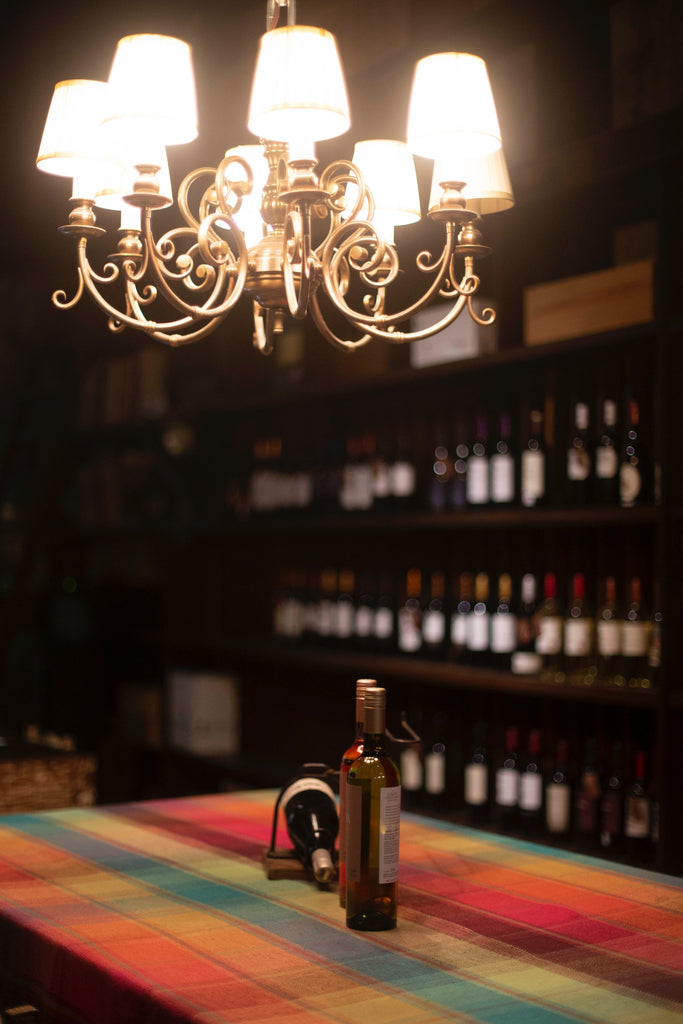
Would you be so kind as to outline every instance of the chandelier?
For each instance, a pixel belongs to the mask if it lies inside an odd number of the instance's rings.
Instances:
[[[176,197],[182,223],[159,234],[156,213],[173,204],[166,148],[192,141],[198,132],[191,48],[180,39],[152,34],[128,36],[118,42],[108,81],[72,80],[56,84],[37,157],[38,169],[73,178],[70,215],[61,231],[76,242],[78,283],[71,298],[61,289],[51,296],[58,309],[73,309],[86,291],[106,315],[114,333],[130,327],[171,346],[185,345],[212,333],[244,295],[253,303],[255,346],[268,353],[288,314],[297,319],[310,316],[320,333],[335,347],[354,350],[374,338],[397,344],[419,340],[447,328],[464,309],[480,325],[493,323],[493,309],[476,312],[472,301],[480,285],[474,262],[491,251],[482,240],[480,216],[511,207],[514,201],[504,157],[495,106],[484,61],[475,55],[448,52],[425,57],[416,64],[407,122],[407,142],[377,139],[356,143],[352,159],[336,159],[317,174],[315,143],[343,134],[351,127],[346,89],[335,38],[326,30],[295,24],[294,0],[267,0],[267,30],[262,37],[251,92],[248,128],[260,143],[229,148],[216,168],[200,167],[184,177]],[[401,285],[394,227],[419,221],[421,215],[414,154],[434,161],[428,218],[442,226],[441,253],[419,252],[415,263],[425,279],[418,299],[395,311],[391,305]],[[90,261],[89,245],[107,232],[96,223],[96,210],[120,211],[117,247],[97,271]],[[435,299],[441,300],[436,321],[414,330],[399,330]],[[287,25],[277,26],[281,6],[287,9]]]

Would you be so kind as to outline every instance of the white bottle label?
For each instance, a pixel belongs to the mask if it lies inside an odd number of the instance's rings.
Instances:
[[[521,501],[523,506],[532,507],[545,495],[545,457],[542,451],[523,450],[521,460]]]
[[[401,754],[400,763],[401,779],[403,788],[408,791],[414,792],[420,790],[423,784],[423,766],[418,752],[414,747],[410,746],[404,749]]]
[[[465,766],[464,775],[464,799],[467,804],[473,806],[482,806],[486,804],[488,800],[488,768],[485,764],[471,763]]]
[[[496,803],[501,806],[511,807],[517,805],[518,798],[519,773],[516,769],[506,768],[501,768],[496,771]]]
[[[498,503],[506,503],[514,501],[514,461],[512,455],[496,453],[490,459],[491,487],[491,501]]]
[[[484,456],[472,456],[468,461],[467,468],[466,501],[471,504],[486,504],[489,500],[489,466],[488,459]]]
[[[507,614],[495,614],[491,616],[491,650],[496,653],[510,653],[514,651],[516,646],[517,640],[516,617],[509,613]]]
[[[541,616],[539,634],[536,640],[536,649],[538,653],[545,655],[555,655],[561,652],[563,644],[563,619],[559,616]]]
[[[432,750],[425,755],[424,770],[424,786],[426,792],[433,795],[437,795],[443,793],[446,788],[446,756],[444,750]]]
[[[628,797],[624,831],[627,836],[633,838],[647,838],[650,832],[650,805],[649,800],[645,797]]]
[[[386,607],[381,607],[376,610],[374,619],[375,629],[375,638],[382,640],[387,639],[391,637],[393,630],[393,613],[391,609]]]
[[[489,620],[490,616],[485,612],[475,612],[470,613],[467,617],[467,646],[469,650],[476,651],[485,651],[489,649]]]
[[[321,636],[330,636],[335,634],[336,606],[332,601],[326,600],[322,600],[319,605],[318,624],[318,634]]]
[[[336,635],[342,639],[347,639],[352,635],[354,623],[354,611],[352,602],[347,600],[338,602],[336,621]]]
[[[567,476],[570,480],[577,481],[583,481],[587,479],[590,473],[590,457],[585,449],[582,448],[578,449],[573,447],[568,450],[567,457]]]
[[[596,462],[595,467],[596,477],[600,479],[612,479],[616,476],[618,468],[618,460],[617,453],[614,447],[610,445],[608,446],[601,446],[596,449]]]
[[[549,833],[560,834],[565,832],[569,829],[570,815],[570,786],[563,783],[552,783],[547,786],[545,791],[546,799],[546,825]]]
[[[380,794],[380,826],[379,849],[379,884],[385,884],[397,881],[399,868],[399,842],[400,822],[401,786],[383,787]]]
[[[633,622],[625,621],[621,625],[621,652],[624,656],[631,657],[642,657],[646,655],[648,650],[648,624],[643,621],[637,621]]]
[[[374,497],[378,499],[386,498],[391,492],[391,474],[388,464],[382,460],[378,460],[373,467],[373,487]]]
[[[362,638],[367,638],[373,633],[374,621],[374,611],[369,605],[361,605],[356,609],[355,622],[355,635]]]
[[[564,629],[564,651],[568,656],[577,657],[581,657],[589,655],[591,651],[592,641],[591,619],[566,619]]]
[[[422,645],[422,636],[419,619],[410,609],[404,608],[400,608],[398,615],[398,646],[400,650],[407,652],[414,652],[420,649]]]
[[[597,622],[597,645],[599,654],[608,657],[620,654],[621,644],[621,631],[619,622],[614,620],[610,621],[601,621]]]
[[[430,610],[425,610],[423,617],[422,630],[424,641],[431,644],[437,645],[442,643],[445,638],[445,616],[442,611]]]
[[[533,811],[540,810],[542,803],[542,779],[539,773],[523,772],[520,777],[519,805],[522,810]]]
[[[414,493],[416,484],[416,474],[415,467],[410,463],[406,461],[397,461],[391,468],[390,493],[397,497],[408,497]]]
[[[452,644],[459,647],[465,647],[467,643],[467,615],[458,613],[454,613],[451,618],[451,624],[450,635]]]
[[[620,469],[619,480],[620,498],[621,504],[628,507],[636,502],[641,489],[641,475],[639,469],[635,466],[629,463],[623,463]]]

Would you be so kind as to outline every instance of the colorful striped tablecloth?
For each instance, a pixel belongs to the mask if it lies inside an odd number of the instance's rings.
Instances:
[[[683,1021],[683,882],[405,814],[402,819],[399,924],[395,931],[363,935],[346,929],[336,894],[303,880],[267,880],[261,858],[269,842],[274,792],[255,792],[0,817],[0,979],[15,981],[43,1013],[41,1020],[109,1024],[165,1024],[193,1021],[240,1024],[435,1024],[446,1021],[482,1024],[645,1024]]]

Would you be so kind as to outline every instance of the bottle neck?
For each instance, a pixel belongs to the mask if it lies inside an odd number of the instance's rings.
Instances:
[[[385,748],[385,735],[384,731],[380,732],[375,732],[365,731],[363,734],[363,751],[365,755],[375,753],[383,752]]]

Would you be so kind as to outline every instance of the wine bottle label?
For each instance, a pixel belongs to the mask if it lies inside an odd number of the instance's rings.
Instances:
[[[493,614],[490,620],[490,634],[491,638],[490,643],[491,650],[496,653],[510,653],[514,651],[517,643],[516,616],[509,614]]]
[[[621,644],[621,630],[619,621],[601,621],[597,622],[597,645],[599,654],[608,657],[620,654]]]
[[[622,505],[627,506],[634,505],[641,491],[642,482],[640,470],[635,466],[630,463],[622,463],[619,475],[619,485],[620,501]]]
[[[567,655],[571,657],[583,657],[590,654],[592,645],[592,623],[590,619],[566,619],[564,626],[564,650]]]
[[[300,793],[312,790],[324,793],[329,796],[332,801],[335,802],[335,797],[333,792],[329,785],[322,780],[312,776],[308,776],[291,783],[286,789],[281,798],[280,804],[284,811],[293,797],[298,796]]]
[[[471,457],[468,461],[467,484],[466,496],[468,504],[486,504],[489,500],[489,466],[488,459],[484,456]]]
[[[543,655],[554,655],[558,654],[562,651],[563,641],[563,619],[559,616],[541,616],[539,622],[539,634],[536,640],[536,648],[537,652]]]
[[[411,609],[405,608],[400,608],[398,615],[398,643],[399,649],[405,652],[414,652],[420,649],[422,645],[422,636],[419,617]]]
[[[542,805],[542,779],[539,773],[523,772],[520,777],[519,800],[519,805],[522,810],[531,811],[535,811],[540,809]]]
[[[515,478],[513,457],[509,454],[494,454],[491,458],[490,464],[491,480],[491,501],[498,503],[507,503],[514,501],[514,488]]]
[[[367,605],[361,605],[356,609],[355,622],[355,635],[361,638],[366,638],[372,635],[374,624],[374,612],[371,606]]]
[[[545,791],[546,801],[546,826],[549,832],[555,834],[562,834],[568,830],[570,821],[570,787],[564,783],[552,783],[547,786]]]
[[[578,448],[571,447],[567,453],[567,478],[573,481],[583,481],[589,478],[590,471],[590,457],[587,451],[583,448]]]
[[[637,796],[629,796],[627,800],[627,805],[624,830],[626,835],[631,838],[648,838],[650,831],[650,803],[647,797]]]
[[[442,611],[432,610],[425,610],[423,617],[422,628],[423,638],[425,642],[433,645],[438,645],[444,642],[445,636],[445,616]]]
[[[424,783],[425,791],[432,795],[439,795],[446,791],[446,756],[444,750],[434,749],[425,754],[424,771]]]
[[[469,650],[476,651],[486,651],[489,647],[489,620],[490,616],[485,611],[479,612],[475,611],[467,615],[467,646]]]
[[[372,467],[368,464],[363,464],[356,467],[354,478],[355,508],[362,510],[366,510],[371,508],[374,500],[374,483]]]
[[[409,497],[414,493],[416,484],[416,472],[413,464],[406,461],[397,461],[392,466],[390,472],[390,493],[397,497]]]
[[[335,634],[336,606],[332,601],[324,600],[319,603],[318,625],[318,635],[326,637]]]
[[[400,761],[400,767],[402,786],[407,791],[415,792],[421,790],[423,783],[423,766],[418,752],[414,747],[410,746],[402,750]]]
[[[608,791],[603,798],[601,828],[601,845],[609,845],[613,839],[621,834],[622,828],[622,801],[619,793]]]
[[[464,799],[467,804],[473,806],[482,806],[486,804],[488,800],[488,767],[484,764],[472,763],[465,766],[464,775]]]
[[[610,480],[616,477],[618,469],[618,457],[615,448],[611,445],[599,446],[596,450],[596,457],[595,470],[597,479]]]
[[[545,457],[543,451],[526,450],[521,453],[521,501],[523,506],[532,507],[545,495]]]
[[[399,842],[400,820],[401,786],[383,787],[380,794],[380,825],[379,848],[379,884],[393,883],[398,880],[399,860]]]
[[[466,614],[454,613],[451,617],[451,623],[450,634],[451,642],[454,646],[465,647],[467,643],[467,624],[468,618]]]
[[[625,621],[621,623],[621,653],[627,657],[643,657],[647,655],[648,651],[648,623],[644,621],[637,621],[633,622]]]
[[[336,634],[339,638],[346,639],[352,635],[354,624],[354,610],[352,602],[348,600],[344,600],[339,602],[337,606],[336,623]]]
[[[392,636],[393,628],[393,613],[391,609],[386,607],[381,607],[376,610],[374,619],[375,633],[375,637],[380,640],[384,640],[388,639]]]
[[[496,771],[496,803],[500,806],[509,807],[516,806],[518,802],[519,772],[515,769],[509,768],[501,768]]]

